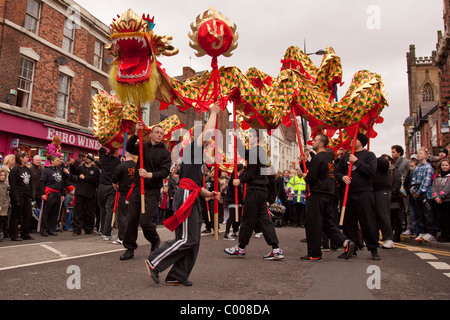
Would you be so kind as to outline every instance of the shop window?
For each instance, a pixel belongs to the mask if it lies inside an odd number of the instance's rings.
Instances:
[[[96,68],[101,69],[102,69],[103,54],[103,43],[97,40],[95,41],[94,54],[94,62],[93,64]]]
[[[25,29],[32,32],[36,34],[38,33],[38,29],[40,13],[41,9],[41,4],[39,1],[33,0],[28,0],[26,10],[25,20],[24,25]]]
[[[63,39],[62,49],[71,53],[73,53],[73,46],[75,34],[75,30],[74,26],[71,21],[67,19],[64,24],[64,28]]]
[[[33,83],[34,72],[35,62],[29,59],[21,57],[20,61],[19,76],[19,80],[17,94],[16,106],[24,108],[28,108],[31,100],[31,95]]]
[[[62,74],[60,74],[59,79],[58,93],[56,111],[56,117],[59,118],[66,119],[67,115],[69,97],[70,89],[71,79],[68,75]]]

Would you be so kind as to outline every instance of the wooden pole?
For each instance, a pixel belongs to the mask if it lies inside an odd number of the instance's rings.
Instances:
[[[218,126],[219,116],[217,113],[216,120],[215,130],[214,149],[214,172],[215,177],[214,180],[214,188],[215,192],[219,193],[219,175],[218,156],[219,152],[218,151]],[[213,70],[212,74],[215,75],[214,81],[213,86],[214,84],[213,92],[213,101],[217,103],[219,92],[218,94],[219,88],[219,77],[218,70],[217,57],[213,57],[211,67],[212,65]],[[215,240],[218,240],[218,227],[219,202],[216,196],[214,199],[214,236]]]
[[[206,203],[207,212],[208,216],[208,221],[211,222],[210,210],[209,206],[209,202],[207,201],[205,201]],[[204,174],[203,176],[203,184],[204,188],[206,188],[206,184]]]
[[[118,202],[120,197],[120,195],[119,191],[116,191],[115,200],[114,206],[112,219],[111,222],[111,227],[113,228],[115,223],[116,217],[116,210],[118,206]],[[123,148],[122,152],[122,156],[121,163],[123,163],[125,155],[126,149],[126,145],[128,138],[128,132],[126,132],[125,135]]]
[[[292,107],[292,112],[294,120],[295,127],[296,129],[297,139],[299,144],[301,156],[302,156],[303,172],[306,173],[307,173],[306,161],[304,152],[302,142],[300,135],[299,129],[297,121],[297,116],[294,107]]]
[[[234,179],[238,179],[238,170],[237,165],[238,167],[237,160],[237,129],[236,110],[236,106],[234,102],[233,104],[233,119],[234,139],[234,166],[235,170],[234,175]],[[238,222],[239,220],[239,212],[238,208],[239,204],[238,190],[238,186],[235,186],[235,221]]]
[[[349,189],[350,183],[346,185],[344,197],[342,207],[339,225],[342,226],[343,226],[343,224],[348,196]],[[358,126],[356,130],[354,135],[352,149],[352,153],[350,154],[354,155],[355,151],[356,142],[357,136],[359,129],[359,123]],[[351,176],[353,164],[351,161],[349,164],[348,173],[348,177],[351,178]]]
[[[143,137],[142,130],[143,129],[139,130],[139,152],[140,168],[144,168],[143,149]],[[140,176],[140,181],[141,201],[141,213],[144,214],[145,212],[145,195],[144,182],[144,178]],[[142,121],[142,110],[140,106],[139,109],[139,121]]]

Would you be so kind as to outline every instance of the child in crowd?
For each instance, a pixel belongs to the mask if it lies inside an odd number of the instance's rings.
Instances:
[[[64,225],[64,231],[72,231],[73,227],[73,204],[75,192],[75,187],[71,185],[66,188],[66,195],[64,201],[65,218]]]
[[[2,240],[6,235],[8,219],[8,214],[10,201],[9,196],[9,187],[7,183],[7,172],[6,168],[0,168],[0,240]]]
[[[160,223],[165,220],[168,216],[169,204],[169,195],[168,190],[169,192],[169,187],[166,185],[164,185],[161,191],[160,203],[159,208],[159,219],[158,223]]]
[[[47,145],[46,149],[47,151],[47,157],[51,155],[56,155],[59,157],[63,155],[61,149],[61,138],[59,135],[55,135],[51,143]],[[47,160],[44,166],[47,167],[51,166],[51,164],[49,160]]]
[[[432,197],[435,201],[435,205],[438,222],[438,226],[440,227],[441,231],[441,235],[437,239],[438,242],[450,242],[450,160],[447,158],[443,158],[440,162],[438,167],[436,176],[433,181],[432,186]]]
[[[427,160],[429,158],[429,154],[428,150],[424,148],[420,148],[417,153],[417,157],[418,163],[412,174],[410,191],[413,198],[414,208],[418,225],[419,233],[415,240],[419,241],[423,240],[428,241],[436,240],[436,234],[435,215],[432,206],[431,190],[432,178],[434,174],[434,170]]]

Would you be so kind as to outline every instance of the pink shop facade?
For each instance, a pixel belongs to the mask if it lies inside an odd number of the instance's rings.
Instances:
[[[28,152],[29,156],[40,155],[43,160],[46,158],[46,147],[53,139],[54,135],[59,135],[62,141],[61,148],[65,156],[65,160],[72,158],[77,159],[81,154],[91,153],[96,156],[101,146],[94,136],[86,133],[80,132],[41,121],[0,111],[0,155],[14,154],[19,150]]]

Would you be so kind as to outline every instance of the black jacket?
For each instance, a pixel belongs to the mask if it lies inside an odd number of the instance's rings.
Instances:
[[[143,157],[144,169],[149,172],[152,172],[153,176],[151,179],[144,179],[144,185],[146,189],[160,189],[163,185],[163,180],[169,175],[171,164],[171,155],[163,143],[156,145],[152,145],[151,140],[143,144]],[[136,135],[132,135],[128,141],[126,147],[126,151],[134,155],[139,155],[139,145],[136,143],[138,138]],[[133,183],[137,186],[140,186],[140,177],[138,168],[140,168],[140,159],[138,159]]]
[[[28,167],[20,167],[16,166],[11,169],[8,179],[10,187],[10,195],[11,203],[18,204],[21,200],[21,198],[31,198],[32,196],[31,173]]]
[[[64,180],[67,180],[68,176],[62,172],[60,167],[55,167],[49,166],[51,167],[46,167],[43,171],[40,179],[42,191],[45,192],[45,187],[48,187],[52,189],[57,190],[62,194],[64,194]]]
[[[100,173],[99,169],[94,165],[87,167],[83,164],[78,166],[71,166],[71,173],[79,177],[82,173],[84,175],[84,179],[78,178],[76,188],[75,194],[81,196],[88,198],[95,198],[96,193],[96,189],[98,184]]]
[[[325,194],[335,196],[335,186],[336,186],[334,174],[334,161],[328,152],[323,151],[316,154],[310,163],[307,175],[305,181],[308,186],[311,193]]]
[[[374,176],[373,177],[373,185],[374,191],[381,191],[386,190],[391,191],[393,186],[392,181],[390,170],[390,165],[387,159],[381,156],[377,158],[377,169]]]
[[[267,175],[263,174],[262,169],[267,167],[267,162],[266,153],[264,150],[260,150],[260,145],[251,149],[245,151],[245,160],[247,160],[247,167],[245,171],[240,180],[242,184],[247,184],[247,188],[252,189],[260,189],[267,190],[269,180]]]
[[[133,182],[136,168],[136,163],[132,160],[128,160],[118,165],[112,176],[112,183],[116,184],[116,183],[120,184],[118,189],[120,193],[124,193],[128,192]]]
[[[99,155],[101,167],[101,172],[99,180],[99,183],[107,185],[111,185],[112,183],[112,176],[114,172],[117,167],[121,162],[118,158],[112,155],[108,154],[107,155],[106,149],[102,147],[99,151]]]
[[[355,155],[358,159],[353,165],[351,177],[352,178],[349,189],[349,193],[357,193],[362,192],[373,191],[372,180],[374,174],[375,174],[377,166],[377,160],[375,154],[365,149],[355,153]],[[349,159],[349,154],[345,154],[341,159],[338,164],[335,171],[335,176],[338,181],[342,181],[343,176],[348,175]]]
[[[32,198],[40,198],[44,191],[41,187],[41,181],[40,183],[41,176],[43,171],[41,166],[37,166],[33,163],[30,168],[29,167],[31,174],[32,194]]]

